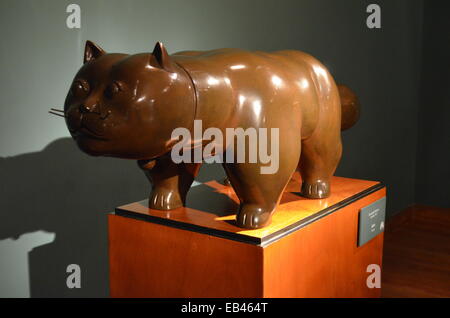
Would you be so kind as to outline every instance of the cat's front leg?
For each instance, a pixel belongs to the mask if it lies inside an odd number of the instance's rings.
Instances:
[[[138,165],[144,172],[152,184],[152,191],[149,198],[149,207],[153,209],[164,210],[172,210],[184,206],[186,199],[187,193],[199,170],[201,164],[195,163],[185,163],[175,164],[172,160],[170,156],[166,155],[154,160],[142,160],[138,161]]]

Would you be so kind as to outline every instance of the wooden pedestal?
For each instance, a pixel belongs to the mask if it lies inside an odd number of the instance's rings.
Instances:
[[[148,210],[146,201],[137,202],[117,208],[115,213],[109,216],[110,292],[112,297],[380,297],[380,288],[368,289],[366,281],[369,274],[366,270],[369,264],[382,264],[383,233],[379,235],[361,247],[357,247],[358,225],[358,213],[361,208],[385,196],[387,191],[380,183],[376,182],[336,177],[332,180],[332,194],[328,199],[310,200],[299,196],[299,176],[295,175],[288,186],[270,226],[257,230],[245,230],[234,226],[234,214],[238,206],[238,201],[232,189],[214,181],[191,188],[186,208],[169,211]]]

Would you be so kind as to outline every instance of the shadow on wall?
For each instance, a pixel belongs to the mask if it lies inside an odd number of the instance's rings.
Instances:
[[[1,182],[0,203],[2,208],[0,212],[0,296],[19,297],[103,297],[108,295],[107,215],[117,206],[144,199],[148,196],[151,186],[134,161],[99,157],[90,157],[81,152],[70,138],[63,138],[50,143],[43,151],[0,159],[0,176]],[[81,268],[81,289],[69,289],[66,285],[67,276],[66,269],[69,264],[78,264]],[[224,175],[220,166],[206,165],[197,179],[204,182],[214,179],[221,179]],[[25,275],[29,272],[29,282]]]
[[[53,240],[38,235],[37,231],[45,231],[54,233],[54,239],[52,243],[36,247],[29,252],[28,258],[29,288],[31,297],[95,297],[108,296],[107,222],[105,217],[115,206],[146,197],[149,190],[149,184],[134,162],[107,158],[93,158],[81,153],[70,138],[64,138],[51,143],[41,152],[0,159],[0,175],[2,188],[0,198],[1,207],[0,239],[3,244],[2,259],[8,260],[9,268],[2,268],[0,275],[17,276],[17,271],[26,265],[19,263],[27,259],[17,257],[17,249],[6,249],[5,245],[25,240],[32,241],[30,247],[39,245],[38,239],[43,240],[42,244]],[[73,263],[81,266],[81,289],[68,289],[66,285],[66,267]],[[3,290],[2,294],[7,296],[8,292]]]

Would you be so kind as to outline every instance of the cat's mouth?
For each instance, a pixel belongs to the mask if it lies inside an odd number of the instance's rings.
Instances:
[[[67,121],[67,125],[71,134],[74,139],[87,138],[99,140],[108,140],[105,136],[101,134],[94,129],[90,128],[86,123],[86,119],[82,114],[78,114],[74,112],[68,112]]]
[[[74,131],[72,133],[75,139],[79,138],[80,137],[86,137],[99,140],[108,140],[105,137],[97,133],[91,129],[87,126],[82,123],[81,123],[80,127],[79,127]]]

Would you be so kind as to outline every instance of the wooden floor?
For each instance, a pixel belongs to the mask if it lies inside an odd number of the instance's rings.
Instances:
[[[450,297],[450,209],[443,209],[416,205],[394,217],[387,223],[384,246],[382,281],[382,297]]]

